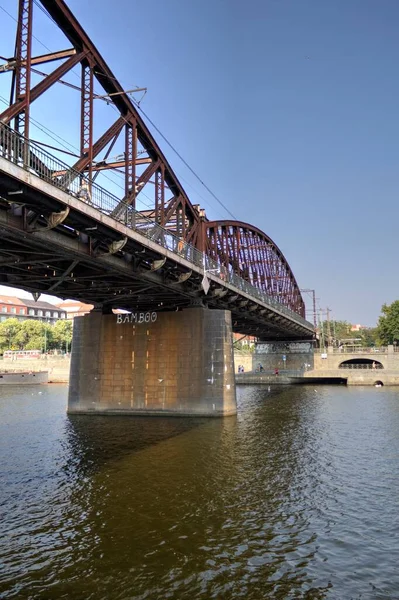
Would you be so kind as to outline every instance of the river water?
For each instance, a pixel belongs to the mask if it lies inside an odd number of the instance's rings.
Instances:
[[[66,386],[4,387],[0,387],[0,599],[125,599],[283,599],[374,600],[399,599],[399,392],[395,388],[297,387],[239,387],[237,417],[215,419],[66,416]]]

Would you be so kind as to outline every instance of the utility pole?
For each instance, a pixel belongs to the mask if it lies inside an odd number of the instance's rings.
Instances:
[[[327,330],[327,345],[330,346],[332,341],[331,334],[330,319],[330,315],[331,309],[327,307],[326,309],[327,317],[327,326],[326,324]]]
[[[323,319],[322,321],[323,316],[323,312],[321,308],[320,307],[319,314],[319,320],[320,340],[320,347],[325,349],[325,340],[323,324]]]
[[[317,328],[317,318],[316,301],[315,290],[313,289],[300,289],[301,293],[306,293],[311,294],[313,303],[313,323],[316,330]]]

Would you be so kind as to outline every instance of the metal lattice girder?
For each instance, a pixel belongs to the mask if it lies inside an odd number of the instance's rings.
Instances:
[[[40,97],[44,93],[55,83],[61,79],[64,75],[81,61],[84,56],[84,53],[76,53],[67,60],[44,79],[31,89],[29,95],[29,105]],[[14,118],[21,114],[25,109],[27,101],[24,97],[10,104],[8,108],[0,114],[0,120],[5,124],[9,123]]]
[[[290,267],[282,252],[268,236],[257,228],[246,223],[233,221],[210,221],[203,223],[206,229],[207,253],[211,258],[220,262],[230,271],[240,276],[272,297],[304,317],[305,313],[305,306],[300,290]]]
[[[136,187],[136,168],[137,146],[137,130],[136,125],[126,124],[125,127],[125,197],[130,199],[130,203],[135,209]]]
[[[51,74],[39,73],[45,78],[30,90],[31,39],[34,21],[32,16],[33,0],[19,0],[19,13],[17,38],[18,60],[11,61],[3,71],[13,68],[17,83],[17,95],[10,100],[10,106],[0,114],[0,120],[7,125],[14,118],[25,127],[19,127],[21,133],[27,135],[29,124],[29,108],[32,103],[49,89],[55,82],[61,82],[81,92],[81,112],[80,159],[72,166],[74,170],[87,176],[91,182],[93,172],[98,172],[94,162],[98,154],[115,139],[112,127],[96,142],[93,137],[94,124],[93,101],[95,97],[107,98],[107,102],[114,105],[122,120],[121,128],[126,125],[128,130],[124,162],[118,161],[118,167],[125,169],[126,192],[123,202],[134,206],[137,194],[149,183],[153,189],[157,177],[157,197],[154,197],[154,209],[159,202],[167,193],[181,200],[171,221],[177,224],[181,235],[195,243],[198,232],[199,216],[197,210],[193,207],[180,183],[135,107],[94,45],[63,0],[40,0],[54,22],[70,42],[72,46],[71,50],[55,52],[43,57],[33,57],[35,64],[53,60],[64,61]],[[82,79],[80,88],[60,79],[79,63],[82,65]],[[148,164],[148,170],[137,176],[135,167],[139,164]],[[94,79],[100,84],[105,94],[94,94]],[[69,178],[66,174],[66,185]]]
[[[20,17],[18,23],[16,46],[16,70],[14,71],[16,88],[16,101],[22,103],[24,107],[22,111],[16,116],[15,123],[15,129],[26,137],[29,137],[29,116],[30,94],[31,62],[32,30],[32,18],[33,0],[19,0],[19,13]]]
[[[89,62],[85,61],[82,64],[81,95],[81,137],[80,144],[81,156],[86,156],[88,163],[88,177],[90,184],[92,180],[93,150],[93,71]]]
[[[139,142],[152,161],[147,172],[137,178],[130,194],[123,201],[134,204],[137,193],[137,186],[148,183],[158,170],[162,168],[164,174],[162,178],[163,194],[166,188],[176,197],[181,197],[183,200],[177,210],[176,216],[181,225],[181,231],[185,238],[191,233],[191,229],[199,222],[199,214],[192,205],[180,183],[162,152],[135,107],[94,45],[63,0],[40,0],[44,7],[75,49],[79,52],[84,52],[85,58],[92,67],[93,76],[109,96],[109,103],[114,104],[126,124],[130,126],[135,133],[135,141],[125,156],[127,172],[126,181],[130,180],[128,185],[131,186],[132,172],[138,158],[137,153],[137,142]],[[87,169],[88,165],[75,164],[74,169],[79,170]],[[95,158],[95,144],[93,140],[93,161]],[[145,174],[151,173],[150,177],[143,176]]]
[[[29,149],[29,145],[22,141],[17,154],[18,158],[27,152],[23,162],[49,180],[57,180],[57,186],[67,190],[76,178],[88,178],[90,185],[102,169],[123,169],[125,180],[124,195],[109,214],[115,218],[128,213],[128,208],[136,206],[136,199],[143,189],[152,193],[153,203],[149,210],[134,213],[135,223],[140,223],[150,219],[178,237],[180,243],[187,242],[216,260],[230,273],[239,276],[287,307],[304,316],[304,303],[294,276],[283,254],[269,237],[258,229],[247,224],[233,221],[208,221],[203,211],[192,204],[168,162],[136,108],[84,30],[63,0],[39,0],[55,24],[70,42],[72,48],[37,57],[31,57],[31,41],[33,34],[33,0],[19,0],[19,13],[15,55],[0,72],[13,71],[13,81],[9,107],[0,114],[0,123],[9,124],[12,119],[16,119],[16,127],[24,136],[28,137],[30,106],[58,81],[81,93],[80,154],[71,170],[50,170],[41,164],[35,169],[39,160]],[[101,98],[113,106],[117,113],[115,121],[99,139],[94,139],[95,124],[94,98]],[[45,78],[30,88],[30,76],[32,65],[56,60],[63,61],[50,75],[34,71]],[[77,64],[81,64],[82,76],[80,87],[61,79]],[[122,131],[125,135],[123,155],[106,162]],[[94,85],[100,85],[105,94],[94,91]]]

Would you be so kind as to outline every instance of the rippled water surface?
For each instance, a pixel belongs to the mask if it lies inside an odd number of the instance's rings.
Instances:
[[[10,599],[211,599],[215,598],[372,600],[399,599],[399,390],[384,388],[308,387],[238,388],[239,414],[224,420],[82,416],[66,416],[66,386],[0,387],[0,597]]]

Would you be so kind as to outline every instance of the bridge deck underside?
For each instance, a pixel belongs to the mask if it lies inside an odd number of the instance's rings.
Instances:
[[[202,301],[211,308],[232,310],[233,331],[266,339],[310,339],[313,333],[312,328],[295,321],[231,286],[212,274],[208,275],[210,288],[206,296],[202,287],[203,270],[178,255],[167,250],[77,199],[46,184],[15,166],[10,170],[0,166],[0,283],[32,292],[48,293],[63,298],[71,298],[102,306],[104,312],[117,308],[135,311],[160,311],[181,309]],[[69,213],[62,223],[49,228],[52,214],[63,211],[69,206]],[[127,238],[123,249],[115,251],[111,244]]]

